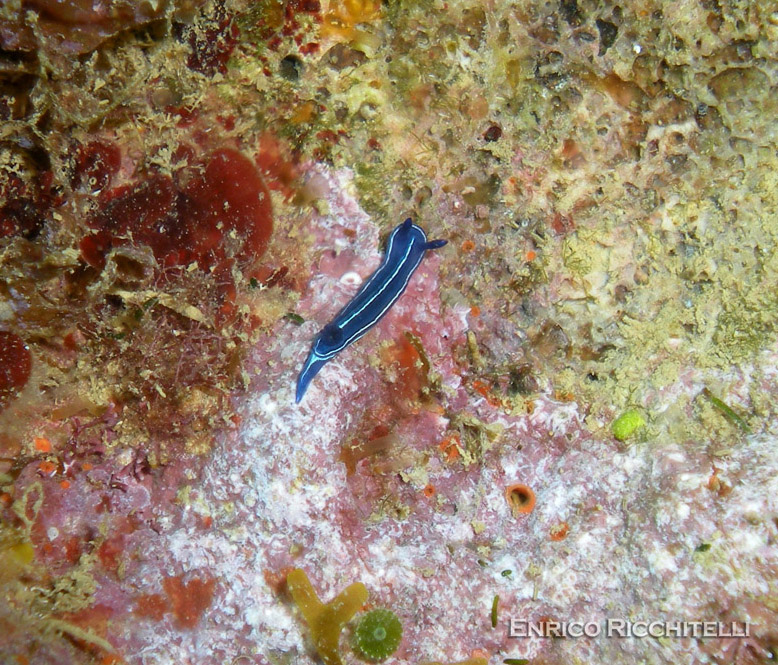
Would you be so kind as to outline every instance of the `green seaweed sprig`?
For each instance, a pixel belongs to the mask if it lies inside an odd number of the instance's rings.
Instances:
[[[751,433],[751,429],[744,419],[741,417],[730,407],[723,401],[712,394],[708,388],[703,388],[702,393],[718,411],[720,411],[725,418],[735,425],[742,431],[747,434]]]

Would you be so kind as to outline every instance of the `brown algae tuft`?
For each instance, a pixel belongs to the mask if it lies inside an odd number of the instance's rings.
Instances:
[[[368,597],[368,591],[364,584],[358,582],[350,585],[329,603],[322,603],[314,590],[306,573],[300,568],[291,571],[287,577],[287,588],[309,627],[314,645],[325,665],[341,665],[342,661],[338,652],[338,643],[343,628],[364,605]]]

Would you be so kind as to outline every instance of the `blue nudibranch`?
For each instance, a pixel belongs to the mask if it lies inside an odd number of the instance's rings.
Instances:
[[[297,380],[296,403],[301,401],[310,382],[326,362],[347,346],[360,338],[381,319],[403,293],[412,275],[419,265],[426,251],[441,247],[446,244],[446,240],[427,241],[426,233],[409,218],[391,232],[382,264],[367,280],[355,296],[317,336]]]

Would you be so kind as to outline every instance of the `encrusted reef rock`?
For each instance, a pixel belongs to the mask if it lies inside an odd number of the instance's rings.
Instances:
[[[224,0],[157,1],[9,0],[0,6],[0,591],[0,661],[32,665],[185,663],[201,664],[510,663],[765,663],[778,654],[778,334],[778,14],[767,3],[718,0],[638,3],[441,0]],[[401,297],[372,330],[328,362],[296,405],[294,384],[312,340],[379,266],[388,234],[407,217],[448,244],[427,255]]]

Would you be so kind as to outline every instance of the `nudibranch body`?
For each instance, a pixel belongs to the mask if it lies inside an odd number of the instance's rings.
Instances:
[[[381,319],[403,293],[410,279],[422,260],[426,251],[441,247],[446,244],[446,240],[427,241],[426,233],[409,218],[391,232],[382,264],[366,281],[355,296],[317,336],[297,380],[296,403],[301,401],[310,382],[326,362],[347,346],[360,338]]]

